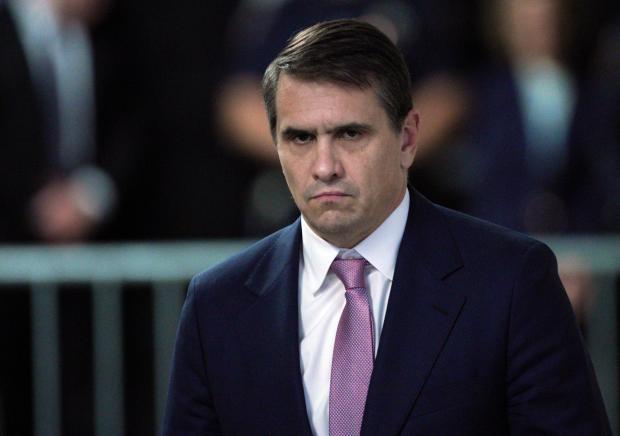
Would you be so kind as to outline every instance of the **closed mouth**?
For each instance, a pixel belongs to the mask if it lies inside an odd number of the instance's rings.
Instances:
[[[311,199],[325,198],[338,197],[342,197],[347,196],[349,195],[342,192],[336,191],[325,191],[327,192],[322,192],[312,196]]]

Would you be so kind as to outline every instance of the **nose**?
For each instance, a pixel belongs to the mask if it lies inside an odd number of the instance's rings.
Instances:
[[[315,159],[313,169],[313,176],[315,180],[319,180],[325,182],[329,182],[342,177],[343,175],[343,169],[336,151],[333,145],[329,139],[324,139],[317,142]]]

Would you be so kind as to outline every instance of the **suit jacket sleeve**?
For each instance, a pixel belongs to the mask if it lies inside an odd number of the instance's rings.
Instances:
[[[182,310],[177,336],[173,359],[163,432],[163,436],[184,435],[190,436],[194,435],[209,436],[222,435],[220,427],[211,398],[206,373],[204,352],[200,338],[199,327],[199,321],[196,309],[196,277],[190,284],[188,294]]]
[[[606,435],[611,433],[590,360],[586,352],[568,299],[558,276],[556,259],[550,249],[542,244],[536,243],[526,252],[521,273],[514,286],[510,312],[507,382],[507,399],[511,435],[553,434]]]

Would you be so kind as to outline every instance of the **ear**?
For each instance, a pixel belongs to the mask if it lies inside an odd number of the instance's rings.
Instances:
[[[410,168],[413,163],[417,150],[417,146],[419,134],[419,128],[420,116],[418,110],[412,109],[407,115],[403,123],[401,134],[401,168],[406,170]]]

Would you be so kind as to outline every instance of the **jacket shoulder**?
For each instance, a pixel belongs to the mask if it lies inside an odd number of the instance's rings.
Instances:
[[[530,269],[543,270],[557,273],[557,260],[552,250],[544,243],[530,236],[472,216],[437,205],[433,205],[448,230],[460,257],[465,272],[472,279],[483,281],[489,280],[489,284],[495,289],[499,289],[503,283],[509,289],[518,281],[525,270]]]
[[[437,205],[434,205],[449,227],[455,241],[461,250],[463,255],[475,253],[482,257],[506,256],[513,257],[533,249],[551,252],[549,248],[542,242],[530,236],[472,216]]]
[[[244,288],[246,282],[254,273],[259,264],[269,257],[270,253],[289,238],[293,238],[298,230],[298,223],[294,223],[258,241],[226,260],[193,276],[189,289],[197,299],[209,299],[219,296],[223,293],[227,294],[234,290]]]

